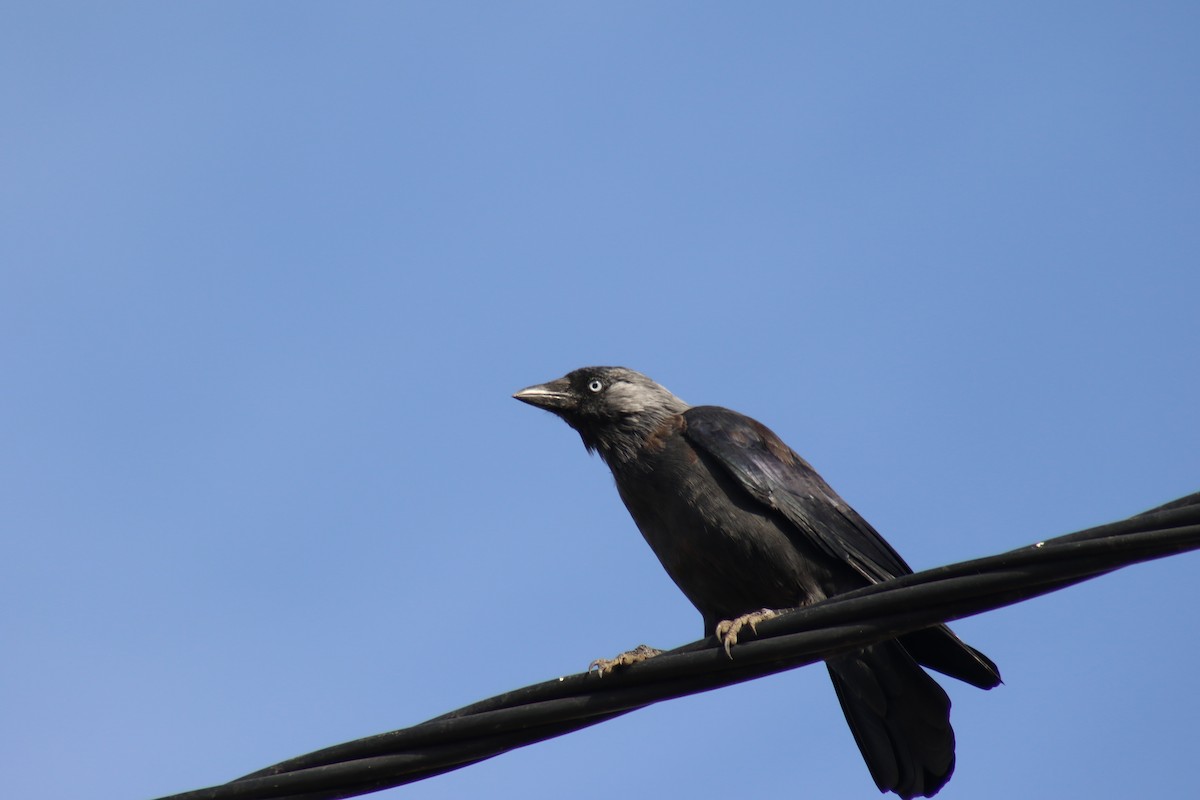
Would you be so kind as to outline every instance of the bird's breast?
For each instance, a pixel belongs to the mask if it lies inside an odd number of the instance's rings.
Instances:
[[[618,490],[635,523],[671,578],[707,620],[726,619],[765,607],[780,608],[805,604],[824,597],[819,566],[798,550],[779,515],[753,498],[713,459],[690,445],[683,436],[669,436],[655,452],[644,452],[634,465],[613,470]]]

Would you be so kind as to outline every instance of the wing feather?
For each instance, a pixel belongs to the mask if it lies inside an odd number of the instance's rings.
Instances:
[[[791,524],[795,535],[816,546],[832,557],[850,565],[872,583],[913,572],[877,531],[837,494],[806,461],[789,448],[774,433],[757,421],[731,410],[714,406],[697,406],[685,412],[685,435],[691,443],[713,457],[758,501],[782,514]]]

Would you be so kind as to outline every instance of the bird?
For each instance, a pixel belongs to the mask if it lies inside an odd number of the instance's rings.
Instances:
[[[597,454],[611,471],[621,500],[668,575],[701,614],[706,636],[715,635],[730,656],[741,630],[775,614],[913,572],[906,562],[810,465],[762,423],[735,411],[713,405],[691,406],[642,373],[623,367],[602,366],[577,369],[556,380],[518,390],[513,398],[557,415],[578,433],[588,453]],[[955,766],[955,735],[949,719],[950,699],[923,666],[987,690],[1002,683],[998,668],[987,656],[963,642],[943,624],[828,659],[826,665],[847,722],[878,789],[906,799],[933,796],[949,781]],[[643,646],[611,660],[598,660],[600,674],[656,655],[659,651]]]

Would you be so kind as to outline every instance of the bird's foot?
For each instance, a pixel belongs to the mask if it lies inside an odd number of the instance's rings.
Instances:
[[[734,619],[721,621],[716,625],[715,634],[719,641],[723,646],[728,657],[732,658],[731,649],[738,641],[738,635],[742,628],[748,625],[753,632],[757,633],[756,625],[765,620],[780,616],[778,611],[764,608],[756,612],[749,613]]]
[[[594,671],[601,677],[617,668],[641,662],[658,655],[665,651],[642,644],[632,650],[624,652],[612,659],[596,659],[589,665],[588,672]]]

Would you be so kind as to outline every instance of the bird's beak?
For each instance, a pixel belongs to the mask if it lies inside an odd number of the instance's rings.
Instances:
[[[514,393],[514,398],[534,406],[556,413],[573,410],[577,405],[577,397],[572,391],[569,383],[566,378],[561,378],[545,384],[531,386]]]

